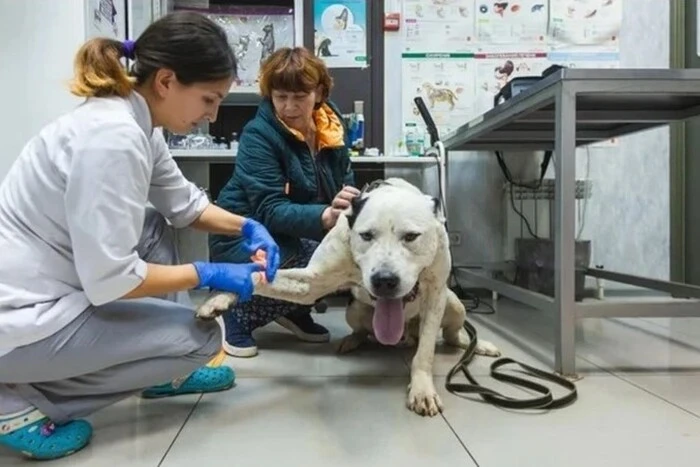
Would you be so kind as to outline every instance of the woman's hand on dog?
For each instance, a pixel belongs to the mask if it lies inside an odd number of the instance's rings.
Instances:
[[[321,219],[324,230],[329,230],[333,228],[336,223],[338,218],[343,211],[342,209],[337,209],[330,206],[323,211]]]
[[[335,196],[330,206],[325,209],[322,215],[322,222],[324,229],[329,230],[334,227],[340,214],[346,209],[351,206],[351,203],[354,198],[360,194],[360,192],[357,188],[350,186],[344,186],[342,190]]]
[[[340,210],[346,209],[350,206],[353,199],[361,193],[357,188],[350,186],[344,186],[342,190],[337,194],[331,204],[332,208]]]

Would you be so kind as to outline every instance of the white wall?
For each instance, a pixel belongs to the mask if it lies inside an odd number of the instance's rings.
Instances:
[[[609,270],[666,280],[670,279],[670,136],[668,126],[658,128],[621,138],[619,148],[591,150],[590,178],[594,184],[583,231],[583,238],[593,240],[593,264],[602,264]],[[668,68],[670,59],[670,2],[659,2],[655,0],[625,0],[620,38],[621,68]],[[585,176],[585,149],[577,152],[577,176]],[[619,284],[606,284],[606,289],[626,289],[632,287]]]
[[[28,140],[48,122],[69,110],[81,101],[69,93],[67,85],[72,76],[73,56],[85,38],[84,13],[84,0],[0,0],[0,180],[4,178],[10,167]]]

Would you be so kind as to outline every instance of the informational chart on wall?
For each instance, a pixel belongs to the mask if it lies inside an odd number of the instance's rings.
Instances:
[[[417,96],[421,95],[435,122],[440,128],[449,131],[455,129],[467,121],[474,112],[474,102],[472,98],[475,74],[475,62],[472,54],[465,53],[443,54],[404,54],[402,62],[403,92],[403,101],[411,104],[402,107],[404,124],[412,128],[425,126],[413,99]]]
[[[314,30],[315,54],[324,60],[328,68],[363,68],[367,66],[367,15],[366,0],[314,0]]]
[[[428,51],[464,52],[470,51],[475,40],[475,23],[474,0],[435,1],[431,0],[404,0],[404,32],[405,50]]]
[[[555,42],[567,45],[599,45],[615,47],[618,39],[622,15],[622,0],[552,0],[550,13],[551,35]]]
[[[547,35],[548,21],[548,0],[521,0],[517,2],[477,2],[476,25],[478,41],[482,43],[499,44],[544,43]]]
[[[571,68],[619,68],[619,36],[622,20],[623,0],[520,0],[504,2],[477,0],[404,0],[402,4],[402,112],[404,132],[415,133],[416,126],[425,132],[424,125],[413,100],[420,95],[428,106],[442,137],[494,107],[494,98],[506,83],[518,76],[541,76],[544,70],[555,64]]]
[[[494,98],[507,82],[518,76],[526,76],[541,75],[544,70],[551,65],[545,52],[488,52],[476,54],[474,62],[476,71],[474,84],[475,112],[471,117],[485,112],[494,106]]]

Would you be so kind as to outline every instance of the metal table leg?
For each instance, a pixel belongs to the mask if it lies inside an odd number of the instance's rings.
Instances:
[[[576,140],[576,102],[575,93],[567,83],[561,83],[555,99],[556,118],[555,125],[555,175],[555,220],[556,224],[555,239],[555,309],[558,314],[555,341],[555,370],[566,376],[575,376],[575,370],[575,207],[575,162]]]

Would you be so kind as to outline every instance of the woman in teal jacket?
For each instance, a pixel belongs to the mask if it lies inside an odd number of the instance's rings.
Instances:
[[[332,81],[325,64],[305,48],[280,48],[264,62],[260,76],[260,87],[263,98],[256,115],[242,131],[234,173],[218,196],[217,205],[231,212],[257,220],[267,228],[280,247],[282,267],[304,267],[327,231],[331,229],[342,211],[359,192],[354,186],[354,176],[350,166],[346,129],[339,111],[328,99]],[[329,331],[312,320],[309,307],[255,296],[252,300],[235,307],[223,316],[225,335],[224,349],[230,356],[249,357],[258,354],[252,331],[275,320],[303,340],[310,342],[328,342]],[[251,261],[248,253],[238,238],[216,235],[209,238],[212,261],[237,263]]]

